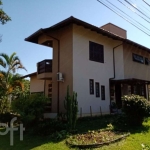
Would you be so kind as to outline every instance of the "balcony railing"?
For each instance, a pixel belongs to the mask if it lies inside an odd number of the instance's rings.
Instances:
[[[38,74],[45,73],[53,72],[52,71],[52,60],[48,59],[47,60],[43,60],[43,61],[37,63],[37,70]]]

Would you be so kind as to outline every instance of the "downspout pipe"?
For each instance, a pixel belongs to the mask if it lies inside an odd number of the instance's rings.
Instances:
[[[113,70],[114,74],[113,78],[109,78],[111,79],[115,79],[116,75],[115,68],[115,49],[124,44],[122,43],[114,47],[113,48]]]
[[[114,47],[113,48],[113,68],[114,76],[111,78],[109,78],[109,94],[111,91],[110,92],[111,89],[110,88],[111,84],[110,86],[110,81],[111,79],[115,79],[116,75],[115,68],[115,49],[124,44],[122,43]],[[110,97],[110,114],[111,112],[111,95]]]
[[[60,40],[48,34],[43,31],[42,30],[43,35],[44,33],[45,35],[50,37],[58,42],[58,64],[57,69],[59,73],[60,71]],[[59,107],[60,101],[59,102],[60,96],[59,95],[60,91],[59,93],[60,89],[59,91],[60,87],[59,89],[60,85],[60,84],[61,83],[57,82],[57,88],[58,86],[57,91],[57,113],[58,115],[60,111]]]

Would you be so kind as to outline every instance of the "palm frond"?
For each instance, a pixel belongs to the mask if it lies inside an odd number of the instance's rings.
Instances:
[[[26,70],[26,69],[21,62],[18,56],[17,57],[15,51],[14,53],[10,55],[10,58],[7,54],[3,53],[0,53],[0,66],[5,66],[5,70],[0,70],[0,89],[4,89],[2,90],[6,91],[4,92],[9,94],[15,91],[15,88],[19,87],[20,88],[23,90],[24,88],[24,84],[23,80],[19,74],[15,74],[17,68],[18,69],[22,69]]]
[[[27,69],[23,66],[21,65],[16,68],[18,69],[23,69],[27,71]]]
[[[16,75],[9,76],[9,85],[10,85],[14,88],[16,87],[20,87],[23,91],[24,87],[24,83],[22,78],[21,80],[21,75],[19,74],[14,74]]]
[[[23,69],[27,71],[26,69],[22,64],[19,58],[19,56],[18,58],[17,56],[13,58],[10,68],[10,70],[12,70],[14,74],[16,71],[16,69]]]
[[[18,61],[16,61],[12,63],[9,69],[13,71],[14,74],[16,70],[20,64],[20,62]]]
[[[0,75],[0,79],[4,77],[4,76],[1,72]]]
[[[18,57],[14,55],[16,55],[16,52],[14,52],[10,55],[9,59],[11,63],[13,61],[15,57]]]
[[[6,63],[1,57],[0,60],[0,66],[3,66],[1,67],[6,68]]]
[[[4,60],[5,59],[7,65],[9,65],[10,64],[9,57],[8,55],[4,53],[0,53],[0,58],[1,56]]]
[[[4,74],[2,75],[5,76],[7,75],[7,72],[2,70],[0,70],[0,74]]]

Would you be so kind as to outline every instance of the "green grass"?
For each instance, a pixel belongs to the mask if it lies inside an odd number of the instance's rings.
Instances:
[[[121,126],[122,129],[128,130],[131,134],[130,136],[123,140],[119,142],[98,148],[94,149],[97,150],[142,150],[142,148],[141,144],[145,144],[150,146],[150,119],[146,122],[144,122],[142,127],[128,127],[125,125],[120,124],[121,120],[121,117],[119,122],[117,122],[113,123],[116,118],[116,116],[111,116],[113,117],[107,116],[103,116],[105,117],[90,118],[86,118],[79,120],[78,119],[77,125],[78,133],[84,133],[90,130],[95,130],[99,129],[104,128],[108,125],[107,124],[111,123],[117,128]],[[54,140],[51,136],[34,136],[28,133],[24,133],[24,140],[22,141],[19,140],[19,132],[14,132],[14,145],[10,146],[9,132],[8,134],[4,136],[0,135],[0,150],[49,150],[67,150],[71,149],[65,143],[65,139],[63,139],[59,141]],[[1,131],[2,133],[2,128]]]

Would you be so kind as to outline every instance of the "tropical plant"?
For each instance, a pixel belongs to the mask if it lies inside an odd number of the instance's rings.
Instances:
[[[77,93],[73,92],[73,96],[70,96],[69,91],[69,86],[67,86],[67,92],[64,103],[64,106],[66,110],[67,122],[68,122],[69,130],[75,130],[76,123],[77,119],[78,105],[77,97]]]
[[[0,114],[4,114],[4,113],[9,111],[10,107],[10,102],[9,104],[8,100],[6,96],[1,96],[0,99]]]
[[[45,107],[49,99],[42,94],[33,94],[31,95],[24,95],[20,96],[13,101],[12,102],[12,109],[13,111],[18,113],[20,116],[20,118],[23,123],[26,127],[29,127],[36,126],[40,119],[43,119],[43,114],[45,110]]]
[[[18,86],[13,90],[12,95],[12,100],[13,100],[19,97],[20,96],[25,95],[23,96],[31,94],[30,93],[30,81],[28,80],[22,79],[22,81],[21,81],[23,85],[23,91],[22,89],[22,85],[21,87],[19,86]]]
[[[11,101],[12,94],[16,87],[20,87],[21,89],[22,91],[24,87],[24,86],[22,81],[24,80],[20,77],[22,76],[16,73],[17,68],[18,69],[24,69],[26,70],[24,66],[22,64],[18,56],[17,57],[15,52],[9,56],[8,55],[4,53],[0,53],[0,92],[1,90],[0,95],[1,102],[2,101],[6,101],[2,98],[5,97],[7,97],[7,101]],[[1,110],[1,105],[0,108]],[[6,102],[5,104],[7,104]]]
[[[9,56],[8,55],[4,53],[0,53],[0,67],[4,68],[2,69],[4,70],[0,70],[0,86],[3,91],[5,91],[5,93],[6,95],[11,94],[15,87],[19,86],[19,88],[20,86],[22,90],[23,88],[23,86],[21,76],[18,74],[16,74],[16,70],[19,69],[24,69],[26,70],[24,66],[22,64],[18,56],[17,57],[15,52]]]

